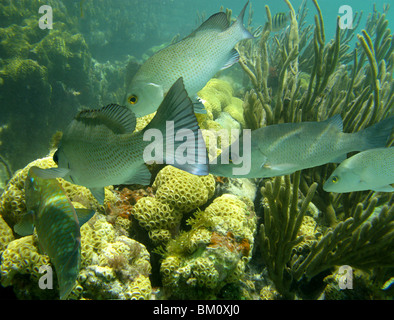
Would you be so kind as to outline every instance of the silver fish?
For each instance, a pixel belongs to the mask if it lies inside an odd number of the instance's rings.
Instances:
[[[334,171],[325,183],[323,187],[324,191],[341,193],[367,190],[371,190],[385,192],[393,192],[394,188],[389,184],[394,184],[394,147],[388,148],[377,148],[364,151],[357,154],[343,161]]]
[[[196,98],[197,94],[218,71],[229,67],[239,61],[239,53],[233,48],[240,40],[254,38],[243,26],[243,19],[245,10],[249,2],[247,2],[237,19],[233,24],[229,26],[226,14],[222,12],[214,14],[190,35],[182,40],[159,51],[149,58],[139,69],[129,85],[124,102],[139,117],[155,112],[163,98],[176,79],[183,77],[186,90],[192,99]],[[206,112],[202,104],[195,104],[195,112],[200,113]]]
[[[210,173],[221,176],[247,178],[256,178],[271,177],[290,174],[296,171],[321,165],[332,162],[340,162],[345,159],[348,152],[361,151],[373,148],[384,147],[394,125],[394,117],[388,118],[364,130],[354,133],[342,133],[343,126],[340,114],[321,122],[286,123],[268,126],[252,131],[251,136],[251,155],[243,155],[243,161],[249,160],[251,168],[247,174],[233,175],[233,169],[240,167],[244,164],[239,164],[239,155],[233,152],[233,144],[228,152],[231,156],[232,163],[226,164],[220,156],[210,163]],[[242,151],[243,147],[241,138],[234,142]]]
[[[56,270],[59,286],[60,299],[66,299],[73,288],[80,269],[80,245],[81,241],[80,226],[91,218],[94,214],[94,210],[82,209],[75,210],[59,183],[54,179],[43,180],[37,176],[38,167],[33,166],[29,170],[28,175],[25,181],[25,193],[27,212],[22,218],[14,227],[15,232],[23,236],[32,234],[34,230],[33,225],[35,226],[38,237],[40,247],[49,257]]]
[[[58,168],[42,169],[38,175],[46,178],[63,177],[70,182],[87,187],[101,204],[104,200],[104,187],[109,185],[130,184],[139,184],[146,185],[150,183],[151,175],[144,161],[144,151],[151,143],[144,138],[146,132],[151,129],[158,130],[162,133],[163,139],[160,144],[166,147],[163,161],[184,170],[197,175],[208,175],[207,156],[206,149],[198,126],[197,120],[193,112],[193,105],[184,88],[182,77],[174,84],[160,106],[155,116],[145,129],[135,133],[136,117],[128,108],[117,105],[110,105],[98,110],[89,110],[81,111],[70,124],[65,131],[59,147],[54,156],[54,161],[58,164]],[[178,141],[167,132],[167,122],[174,123],[174,132],[189,130],[199,143],[194,140]],[[179,146],[185,147],[185,143],[187,148],[193,150],[184,163],[177,162],[174,156]]]

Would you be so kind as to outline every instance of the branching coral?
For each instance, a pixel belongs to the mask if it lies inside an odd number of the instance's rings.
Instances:
[[[290,289],[292,281],[292,275],[289,269],[288,263],[293,252],[293,248],[299,244],[304,238],[298,234],[305,214],[316,189],[316,184],[312,185],[298,209],[299,193],[298,189],[300,177],[300,170],[293,177],[293,183],[291,185],[290,176],[285,176],[285,182],[282,186],[280,177],[275,178],[274,182],[267,181],[261,191],[267,202],[264,211],[264,224],[260,226],[261,246],[261,252],[266,263],[270,277],[274,283],[277,290],[286,298],[292,298],[293,294]]]
[[[326,43],[324,21],[317,1],[312,1],[316,9],[314,32],[311,38],[311,27],[304,27],[306,12],[304,4],[296,16],[290,4],[286,1],[290,9],[290,27],[270,40],[271,16],[268,6],[266,10],[268,21],[263,30],[258,43],[245,43],[239,46],[242,67],[250,79],[253,89],[246,93],[244,103],[244,115],[247,127],[255,129],[261,126],[285,122],[320,121],[341,113],[345,132],[356,132],[392,115],[394,98],[393,92],[394,50],[392,37],[385,14],[379,14],[376,10],[368,18],[366,27],[357,38],[356,48],[349,53],[349,44],[355,32],[340,30],[338,20],[334,39]],[[282,296],[293,299],[297,294],[293,284],[300,280],[311,279],[323,271],[330,271],[335,266],[347,264],[355,268],[378,271],[380,282],[385,276],[385,271],[394,264],[388,253],[392,251],[393,237],[392,195],[379,192],[379,198],[372,192],[356,192],[345,194],[331,194],[323,191],[322,186],[334,168],[334,163],[323,166],[305,170],[292,176],[293,182],[286,176],[283,188],[278,177],[273,182],[263,181],[262,193],[266,204],[264,208],[264,221],[260,229],[261,251],[269,276]],[[294,194],[305,194],[304,206],[309,202],[318,209],[321,236],[312,237],[300,247],[296,245],[303,239],[296,235],[301,229],[305,207],[297,208]],[[370,222],[366,221],[379,206],[381,213]],[[269,82],[270,76],[269,68],[275,71],[276,82]],[[360,15],[358,21],[354,16],[355,26],[360,23]],[[387,145],[393,145],[392,136]]]

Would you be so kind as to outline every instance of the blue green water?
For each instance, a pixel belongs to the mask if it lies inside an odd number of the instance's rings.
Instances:
[[[60,0],[0,0],[0,190],[1,194],[9,177],[9,172],[14,173],[34,160],[45,156],[57,141],[51,141],[55,132],[64,130],[78,110],[85,108],[96,108],[113,103],[122,104],[129,79],[144,62],[157,51],[170,44],[172,40],[185,38],[203,22],[222,7],[231,9],[233,18],[239,14],[246,2],[242,0],[90,0],[79,1]],[[391,4],[389,0],[364,1],[360,0],[320,0],[319,4],[323,16],[325,31],[325,45],[335,37],[337,19],[341,5],[350,6],[354,14],[363,12],[358,28],[354,30],[354,35],[360,34],[373,10],[374,2],[378,12],[382,12],[385,4]],[[266,23],[265,5],[269,6],[272,15],[290,11],[284,0],[254,0],[249,2],[254,15],[250,25],[252,32]],[[222,73],[232,79],[237,87],[234,94],[241,99],[245,98],[245,93],[252,88],[251,83],[239,65],[235,65]],[[38,11],[43,4],[49,4],[53,10],[53,29],[39,29],[39,19],[43,16]],[[306,0],[306,7],[308,11],[304,25],[315,25],[314,17],[318,13],[311,0]],[[262,264],[258,256],[251,269],[263,277]],[[339,209],[353,205],[355,196],[336,203]],[[278,67],[273,62],[269,72],[273,82],[278,81]],[[389,81],[391,88],[381,100],[392,104],[393,80]],[[387,193],[379,198],[393,209],[392,198]],[[264,216],[263,201],[256,208],[260,224]],[[390,8],[387,15],[389,29],[394,30],[392,15],[394,8]],[[352,52],[358,40],[355,35],[350,42],[348,52]],[[291,0],[296,13],[304,1]],[[256,183],[256,198],[261,199],[261,183]],[[330,97],[328,91],[335,87],[332,83],[330,88],[315,99]],[[270,41],[276,35],[279,39],[284,33],[285,28],[271,35]],[[304,65],[303,75],[311,71],[312,59],[309,65]],[[333,200],[319,187],[320,195],[326,196],[323,202]],[[350,78],[352,58],[347,66],[343,66]],[[385,275],[387,281],[393,274],[392,265]],[[245,15],[244,24],[248,24],[249,6]],[[368,66],[368,60],[364,59],[360,69]],[[270,94],[276,89],[271,82],[269,86]],[[384,292],[378,297],[393,298]],[[371,88],[369,93],[372,101],[374,92]],[[289,102],[285,93],[282,101]],[[224,181],[217,182],[218,190]],[[392,248],[392,236],[388,245]],[[394,62],[386,60],[388,66]],[[154,277],[159,277],[157,269]],[[360,293],[362,299],[367,298]],[[340,219],[348,218],[341,215]],[[308,40],[312,38],[313,30]]]

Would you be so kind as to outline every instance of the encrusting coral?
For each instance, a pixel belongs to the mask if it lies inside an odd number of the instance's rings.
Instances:
[[[165,293],[173,298],[201,299],[216,298],[225,285],[233,283],[237,284],[245,274],[245,267],[250,258],[253,247],[256,224],[256,219],[251,202],[245,203],[233,195],[226,194],[214,200],[204,211],[197,211],[192,218],[187,221],[192,228],[190,231],[184,232],[168,243],[160,269]]]

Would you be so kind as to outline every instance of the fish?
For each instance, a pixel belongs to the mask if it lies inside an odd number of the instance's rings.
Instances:
[[[145,163],[145,149],[153,144],[145,138],[150,133],[159,131],[163,138],[160,144],[165,146],[163,162],[196,175],[208,175],[208,161],[206,148],[193,109],[193,105],[184,87],[183,81],[180,77],[173,85],[161,104],[154,118],[143,130],[134,132],[136,125],[136,116],[131,110],[124,106],[113,104],[104,107],[100,109],[80,111],[65,130],[58,148],[53,157],[58,168],[40,169],[39,176],[43,178],[52,178],[61,177],[74,184],[81,185],[87,187],[100,204],[104,204],[104,187],[111,185],[131,184],[150,185],[151,175]],[[167,127],[172,123],[174,133],[189,131],[194,139],[189,139],[185,142],[176,140]],[[190,150],[182,163],[176,155],[179,148]]]
[[[49,256],[51,262],[55,268],[59,285],[59,295],[61,300],[66,299],[72,290],[79,272],[80,266],[81,240],[80,227],[94,215],[94,210],[84,209],[75,209],[71,203],[62,187],[56,179],[42,179],[37,176],[38,167],[34,166],[29,169],[27,177],[25,181],[25,195],[27,212],[22,217],[21,221],[14,226],[14,231],[18,234],[24,236],[32,234],[35,228],[37,233],[39,246],[41,250]]]
[[[322,165],[328,163],[339,163],[346,159],[347,153],[355,151],[362,151],[374,148],[384,147],[394,126],[394,115],[361,131],[354,133],[344,133],[342,119],[339,114],[324,121],[318,122],[285,123],[267,126],[252,131],[250,135],[250,155],[243,155],[243,160],[235,150],[243,150],[245,143],[241,137],[233,143],[230,147],[225,149],[223,154],[228,155],[230,159],[225,159],[221,155],[210,162],[209,169],[212,174],[225,177],[258,178],[272,177],[290,174],[296,171]],[[249,161],[250,167],[248,171],[241,174],[234,174],[234,170],[246,165],[244,161]]]
[[[323,185],[323,189],[328,192],[342,193],[358,191],[371,190],[381,192],[393,192],[394,188],[390,185],[394,183],[394,147],[390,147],[386,148],[377,148],[364,151],[356,154],[342,162],[334,171]]]
[[[149,58],[140,68],[132,79],[128,87],[123,103],[131,108],[138,118],[155,112],[174,81],[180,77],[183,77],[186,90],[193,101],[198,101],[197,94],[219,70],[226,69],[239,61],[239,54],[234,47],[241,40],[255,38],[243,27],[243,18],[248,1],[234,23],[230,27],[225,13],[221,12],[214,14],[186,38],[159,51]],[[197,102],[194,106],[196,113],[207,113],[202,103]]]
[[[279,31],[285,27],[286,26],[287,26],[289,20],[289,16],[285,13],[281,12],[277,13],[272,17],[272,27],[271,31],[275,32]]]

